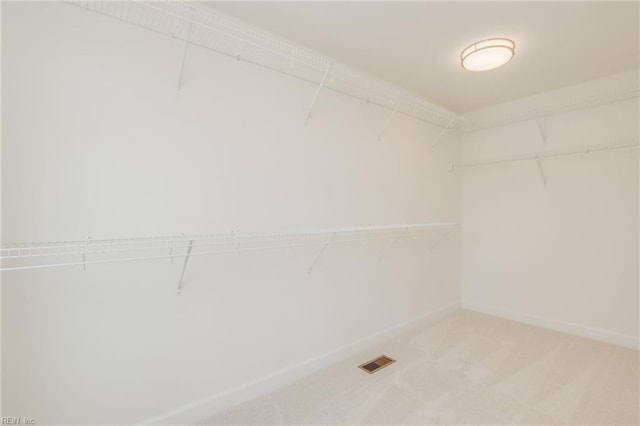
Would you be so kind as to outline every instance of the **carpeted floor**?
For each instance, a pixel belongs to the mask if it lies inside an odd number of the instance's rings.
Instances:
[[[203,423],[210,425],[242,424],[263,425],[353,425],[436,425],[441,424],[532,425],[639,425],[639,351],[624,348],[467,311],[460,311],[437,322],[380,345],[358,357],[353,357],[305,378],[272,394],[239,405]],[[372,375],[359,370],[356,366],[380,354],[384,354],[396,359],[396,363]]]

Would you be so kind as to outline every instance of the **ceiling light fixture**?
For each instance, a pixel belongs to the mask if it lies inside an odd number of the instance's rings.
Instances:
[[[497,68],[507,63],[515,55],[515,44],[512,40],[504,38],[492,38],[476,42],[464,49],[461,54],[461,66],[465,69],[471,71],[485,71]]]

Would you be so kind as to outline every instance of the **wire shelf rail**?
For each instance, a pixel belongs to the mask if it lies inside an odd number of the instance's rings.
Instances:
[[[68,3],[162,34],[185,41],[185,52],[182,66],[186,55],[186,47],[191,44],[240,60],[259,65],[331,90],[377,105],[440,127],[454,127],[456,122],[463,121],[458,115],[434,104],[399,87],[354,68],[219,13],[210,8],[194,6],[193,2],[169,1],[147,1],[69,0]],[[182,73],[182,67],[180,72],[179,87]]]
[[[639,142],[631,143],[607,146],[596,146],[587,148],[564,150],[549,151],[521,154],[508,157],[499,158],[470,162],[455,162],[451,164],[450,170],[480,167],[488,166],[507,163],[534,160],[543,160],[553,158],[582,156],[594,153],[621,150],[629,150],[636,149],[640,146]]]
[[[247,233],[235,232],[219,234],[195,234],[136,238],[71,241],[61,241],[14,244],[3,244],[0,250],[1,271],[9,271],[76,266],[95,264],[150,260],[183,258],[186,262],[189,257],[195,256],[275,250],[309,246],[324,246],[319,256],[329,244],[363,242],[384,239],[394,240],[394,244],[401,238],[421,238],[425,236],[425,232],[440,229],[451,231],[458,224],[454,223],[427,223],[423,224],[334,228],[318,230],[272,233]]]
[[[543,184],[546,186],[548,182],[546,160],[554,158],[563,158],[579,156],[585,156],[594,153],[623,150],[632,150],[637,149],[640,145],[636,138],[633,142],[606,146],[598,146],[586,148],[550,151],[523,154],[507,157],[469,162],[450,163],[450,171],[454,171],[457,169],[466,169],[478,167],[483,167],[508,163],[535,160]]]
[[[538,119],[538,120],[565,113],[587,109],[609,104],[636,99],[640,98],[640,89],[635,87],[574,99],[545,108],[530,110],[525,112],[503,117],[498,119],[479,120],[467,119],[465,125],[458,129],[466,133],[514,124],[519,122]]]

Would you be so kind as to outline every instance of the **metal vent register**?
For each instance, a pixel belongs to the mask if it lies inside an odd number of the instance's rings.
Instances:
[[[372,374],[390,365],[396,361],[393,359],[384,355],[378,357],[363,364],[357,367],[363,370],[370,374]]]

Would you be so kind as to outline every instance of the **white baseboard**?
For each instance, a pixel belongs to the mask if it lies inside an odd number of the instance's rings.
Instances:
[[[417,318],[388,328],[380,332],[321,355],[275,372],[252,381],[187,404],[157,416],[137,423],[139,425],[158,424],[169,425],[177,425],[192,424],[206,419],[223,410],[245,401],[255,398],[278,389],[318,370],[350,356],[360,352],[377,343],[394,337],[415,327],[428,324],[460,308],[460,302],[455,302],[443,307],[424,314]]]
[[[511,311],[500,307],[490,306],[470,301],[462,301],[462,308],[466,310],[474,311],[490,315],[520,322],[553,330],[588,338],[634,349],[640,349],[640,342],[638,337],[573,323],[538,316],[520,312]]]

